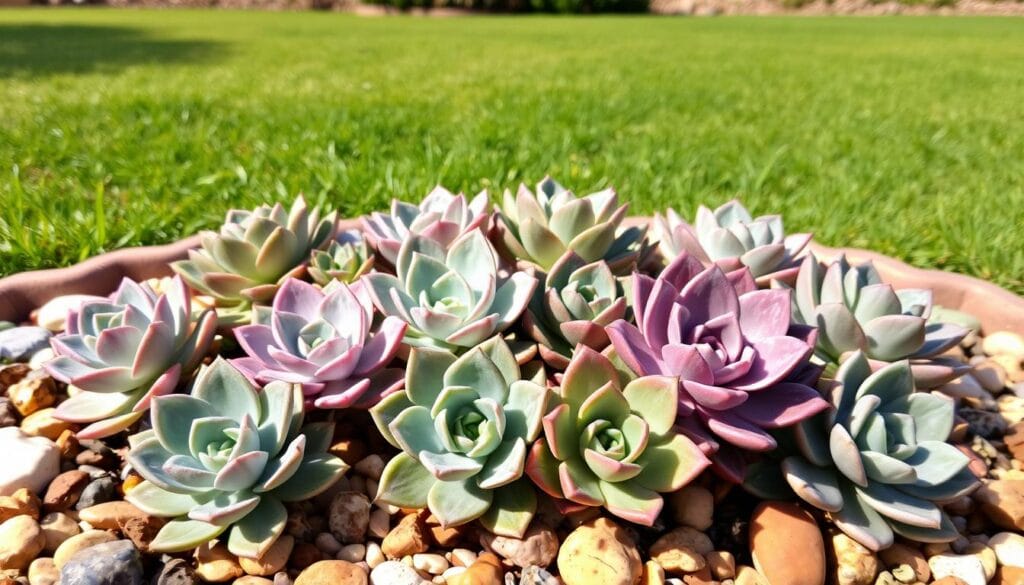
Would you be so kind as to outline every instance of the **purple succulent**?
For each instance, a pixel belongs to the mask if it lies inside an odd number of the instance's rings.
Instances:
[[[234,330],[237,339],[249,357],[232,360],[232,364],[258,385],[278,381],[301,384],[307,402],[318,408],[369,408],[382,397],[397,390],[403,382],[403,370],[396,368],[385,368],[397,352],[407,325],[396,317],[385,317],[376,332],[371,332],[374,314],[372,304],[359,282],[351,287],[337,281],[323,289],[296,279],[289,279],[280,289],[275,298],[266,323],[239,327]]]
[[[790,328],[791,301],[788,290],[758,290],[747,270],[724,273],[719,266],[705,268],[698,259],[683,252],[655,279],[638,273],[633,279],[633,307],[636,325],[620,319],[607,328],[614,349],[628,367],[641,376],[663,375],[680,377],[678,418],[683,430],[713,457],[714,469],[732,481],[743,480],[743,462],[739,452],[727,445],[753,451],[767,451],[776,447],[776,441],[766,430],[792,425],[829,407],[813,387],[789,379],[801,372],[813,350],[813,330],[805,327]]]

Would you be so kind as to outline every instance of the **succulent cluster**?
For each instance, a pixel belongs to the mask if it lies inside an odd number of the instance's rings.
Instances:
[[[660,252],[670,261],[684,253],[692,255],[706,265],[717,264],[726,272],[746,267],[759,284],[766,284],[775,279],[790,283],[799,269],[799,257],[811,239],[811,234],[785,235],[781,217],[777,215],[754,218],[739,201],[733,200],[713,210],[702,205],[698,209],[694,226],[685,222],[674,209],[668,209],[665,215],[656,214],[653,224]]]
[[[824,267],[811,255],[802,256],[809,235],[784,235],[778,216],[754,218],[737,202],[698,211],[695,228],[671,211],[655,220],[659,256],[643,227],[626,225],[626,208],[611,189],[579,197],[547,178],[533,191],[521,186],[492,217],[486,192],[469,199],[436,187],[419,206],[395,200],[390,211],[362,217],[362,233],[336,233],[333,212],[322,219],[299,198],[288,213],[279,205],[229,213],[219,232],[204,232],[201,248],[172,267],[180,274],[159,293],[127,279],[109,300],[89,301],[71,315],[47,369],[72,387],[57,416],[85,426],[84,438],[131,430],[129,463],[145,480],[126,497],[147,513],[171,518],[152,543],[153,551],[186,551],[229,530],[227,545],[237,556],[260,557],[284,530],[287,504],[327,490],[347,466],[328,452],[339,408],[367,409],[381,436],[400,451],[384,467],[376,500],[403,508],[428,508],[444,527],[476,521],[495,534],[520,537],[546,498],[563,512],[594,506],[637,524],[656,525],[665,494],[679,489],[708,469],[757,493],[762,480],[827,512],[839,527],[871,549],[883,548],[898,534],[921,540],[950,540],[956,533],[940,506],[975,487],[964,456],[947,442],[954,404],[940,395],[914,391],[954,379],[962,370],[937,356],[960,341],[965,331],[953,325],[930,323],[931,297],[926,291],[894,291],[870,265],[851,266],[843,257]],[[219,319],[229,360],[218,357],[182,392],[208,353]],[[187,285],[207,302],[194,307]]]
[[[56,416],[65,421],[89,424],[77,434],[82,438],[100,438],[122,431],[143,417],[155,397],[173,392],[180,381],[187,378],[201,362],[211,344],[216,326],[216,315],[211,309],[193,316],[191,309],[191,294],[179,277],[175,278],[166,292],[158,296],[148,285],[125,279],[109,300],[87,301],[68,315],[65,333],[50,339],[56,357],[44,365],[54,378],[72,385],[78,392],[57,407]]]
[[[959,343],[968,331],[956,324],[928,322],[932,307],[932,293],[928,290],[909,289],[897,290],[884,282],[871,262],[854,267],[842,255],[825,267],[812,255],[808,255],[801,265],[794,289],[792,314],[795,322],[817,328],[816,357],[826,364],[838,365],[848,352],[861,351],[871,360],[887,364],[909,358],[916,382],[921,388],[933,388],[952,380],[966,372],[968,368],[955,360],[938,357],[942,353]]]
[[[858,351],[841,365],[829,391],[832,410],[800,423],[795,429],[799,451],[781,461],[784,477],[801,500],[829,513],[840,530],[874,551],[890,546],[896,534],[921,542],[950,542],[959,534],[940,505],[966,495],[980,484],[968,467],[968,457],[946,442],[953,425],[954,405],[950,397],[916,391],[908,362],[891,363],[873,373],[864,354]]]
[[[327,453],[333,434],[333,423],[302,424],[304,416],[301,388],[297,385],[274,381],[258,391],[226,361],[219,359],[198,375],[191,394],[163,396],[152,401],[152,429],[133,436],[127,461],[145,480],[126,494],[127,500],[148,514],[170,518],[149,546],[155,552],[175,552],[188,550],[209,541],[231,528],[227,541],[228,549],[239,557],[260,558],[284,531],[287,515],[284,503],[305,500],[329,488],[348,468],[342,460]]]
[[[189,259],[173,262],[170,267],[194,289],[215,299],[219,318],[223,324],[233,325],[249,321],[249,310],[253,303],[270,302],[282,282],[290,277],[302,277],[312,250],[327,244],[335,232],[336,213],[332,212],[321,219],[317,207],[310,211],[302,197],[298,197],[289,212],[279,203],[272,206],[263,205],[252,211],[230,210],[219,232],[206,231],[201,234],[201,250],[189,250]]]

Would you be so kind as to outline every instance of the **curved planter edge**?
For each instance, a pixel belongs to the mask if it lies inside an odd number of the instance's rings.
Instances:
[[[103,254],[69,267],[25,272],[0,279],[0,320],[17,321],[26,319],[32,311],[54,297],[70,294],[87,294],[106,295],[116,288],[122,278],[127,277],[138,280],[169,275],[167,263],[187,257],[187,250],[199,246],[199,236],[192,237],[165,245],[127,248]],[[1024,334],[1024,298],[983,280],[951,272],[913,267],[899,260],[872,251],[850,248],[833,248],[812,244],[813,252],[822,259],[830,259],[843,252],[852,263],[872,261],[886,280],[898,288],[931,288],[937,304],[972,314],[979,319],[985,332],[1006,330]],[[338,222],[341,229],[351,229],[358,226],[358,220],[348,219]],[[631,223],[641,223],[645,218],[632,218]]]

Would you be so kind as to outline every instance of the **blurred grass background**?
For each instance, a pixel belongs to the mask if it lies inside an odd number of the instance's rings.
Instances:
[[[990,18],[759,18],[573,17],[361,18],[345,14],[208,11],[68,10],[0,10],[0,274],[72,263],[116,247],[166,242],[220,223],[226,209],[291,198],[298,192],[351,216],[386,206],[391,197],[419,199],[437,182],[455,190],[504,189],[552,175],[578,192],[613,184],[639,215],[671,205],[689,217],[700,202],[713,206],[738,196],[756,213],[782,212],[789,231],[813,231],[824,244],[872,248],[914,263],[973,274],[1024,293],[1024,20]]]

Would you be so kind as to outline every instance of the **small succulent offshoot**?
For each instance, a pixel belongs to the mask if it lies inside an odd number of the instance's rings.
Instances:
[[[73,386],[72,396],[57,407],[55,417],[70,422],[88,424],[77,434],[81,438],[102,438],[126,429],[143,417],[155,397],[170,393],[199,366],[213,340],[217,321],[215,311],[207,309],[193,315],[190,292],[179,277],[169,283],[164,294],[156,295],[148,284],[125,279],[109,300],[88,301],[68,314],[66,332],[50,339],[56,357],[43,365],[52,377]]]
[[[284,503],[306,500],[328,489],[347,469],[345,462],[327,452],[333,436],[333,423],[314,423],[303,426],[302,392],[298,385],[274,381],[258,392],[229,362],[218,359],[199,373],[191,394],[157,397],[152,407],[152,429],[133,436],[127,461],[145,480],[126,493],[125,499],[147,514],[170,518],[149,546],[155,552],[181,552],[203,544],[231,529],[226,542],[232,555],[259,559],[284,531],[287,515]]]
[[[362,276],[373,269],[375,257],[366,240],[356,230],[349,230],[342,233],[334,240],[330,244],[326,250],[314,249],[311,254],[308,270],[310,276],[315,283],[323,287],[335,280],[347,284],[353,284]]]
[[[500,337],[493,337],[459,357],[441,349],[413,348],[408,363],[405,391],[385,398],[370,411],[383,437],[403,451],[388,462],[381,477],[377,501],[405,508],[428,508],[444,526],[461,525],[477,519],[492,533],[519,538],[524,534],[536,510],[536,496],[532,485],[522,477],[528,447],[541,434],[541,419],[546,411],[550,392],[536,380],[524,380],[513,353]]]

